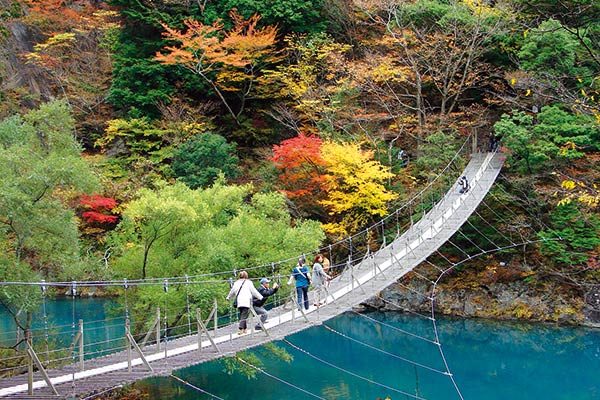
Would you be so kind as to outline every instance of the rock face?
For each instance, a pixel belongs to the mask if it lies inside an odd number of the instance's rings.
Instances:
[[[589,288],[583,297],[571,291],[566,290],[557,283],[545,282],[543,286],[528,283],[522,279],[484,284],[478,281],[467,282],[459,274],[438,285],[435,294],[434,308],[436,313],[468,318],[473,317],[512,320],[520,320],[600,327],[600,285]],[[433,286],[428,280],[409,278],[388,287],[377,296],[370,299],[363,304],[364,307],[384,311],[409,311],[424,314],[431,314],[431,303],[430,299]]]
[[[583,310],[584,316],[586,321],[596,326],[600,326],[600,285],[594,285],[589,287],[584,297],[585,305],[584,303]]]
[[[23,88],[25,92],[36,95],[41,100],[47,100],[51,98],[50,85],[48,81],[39,69],[31,65],[26,64],[23,54],[33,51],[33,45],[43,40],[41,33],[33,30],[27,25],[20,21],[16,20],[7,22],[3,22],[0,31],[0,90],[4,92],[14,90],[19,88]],[[25,96],[31,103],[35,96]],[[32,104],[23,104],[27,107],[35,106]]]

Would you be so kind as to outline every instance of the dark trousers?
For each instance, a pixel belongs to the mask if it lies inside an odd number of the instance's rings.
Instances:
[[[238,309],[240,314],[239,317],[239,329],[244,331],[247,327],[247,320],[249,313],[249,308],[247,307],[239,307]]]
[[[304,286],[300,287],[296,287],[298,305],[298,309],[301,310],[303,303],[305,309],[309,309],[308,290],[308,286]]]

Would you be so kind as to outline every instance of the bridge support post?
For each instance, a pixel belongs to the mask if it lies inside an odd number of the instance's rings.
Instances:
[[[32,336],[31,331],[26,331],[26,347],[29,358],[28,367],[28,394],[33,396],[33,364],[35,363],[43,377],[47,385],[51,388],[53,392],[56,396],[60,396],[58,392],[53,384],[50,379],[47,373],[37,355],[34,350],[32,342]]]
[[[125,326],[125,334],[127,342],[127,354],[128,368],[128,372],[131,373],[132,371],[132,363],[131,344],[129,343],[130,327],[130,323],[129,319],[126,319]]]
[[[145,357],[142,351],[131,334],[130,329],[130,322],[128,318],[125,325],[125,329],[127,344],[128,368],[128,372],[132,373],[132,354],[131,349],[134,348],[140,357],[142,362],[150,372],[154,371]]]
[[[204,322],[205,327],[207,326],[212,317],[213,321],[214,337],[217,337],[218,333],[218,305],[217,300],[215,297],[213,304],[213,308]],[[207,327],[206,331],[208,335],[208,330]]]
[[[209,341],[218,353],[222,353],[214,341],[205,325],[202,320],[201,315],[201,309],[197,307],[196,314],[197,321],[198,343],[198,351],[201,351],[202,347],[202,332],[205,332]]]
[[[306,321],[306,322],[310,322],[308,318],[304,312],[303,307],[299,304],[298,303],[295,296],[297,294],[294,292],[290,292],[290,300],[292,303],[292,308],[291,313],[292,311],[292,321],[296,322],[294,321],[296,320],[295,316],[295,312],[297,308],[298,309]]]
[[[83,329],[83,320],[79,318],[78,325],[78,331],[73,340],[71,344],[69,352],[73,354],[76,345],[78,344],[79,353],[79,357],[80,371],[84,371],[84,352]]]
[[[155,331],[156,337],[157,351],[160,351],[161,349],[160,338],[160,318],[161,314],[160,311],[160,307],[157,307],[156,312],[156,333]]]
[[[28,357],[28,393],[31,397],[33,394],[33,361],[32,357]],[[28,349],[30,345],[29,343],[30,339],[29,338],[31,334],[28,331],[26,334],[27,345],[26,343],[26,349]]]
[[[84,371],[84,336],[83,323],[83,319],[79,319],[79,357],[80,371]]]
[[[355,288],[355,281],[356,283],[363,293],[367,293],[366,292],[364,288],[358,279],[355,277],[354,272],[354,265],[351,264],[349,260],[348,263],[348,268],[350,269],[351,281],[351,287],[353,291]]]
[[[253,307],[250,307],[250,310],[253,315],[257,320],[258,324],[261,326],[262,330],[266,335],[268,337],[270,337],[270,335],[267,330],[260,318],[257,314]],[[254,332],[254,329],[253,330]]]
[[[156,337],[157,351],[160,351],[161,347],[160,342],[160,309],[161,308],[157,307],[156,312],[156,317],[154,321],[139,346],[141,348],[145,347],[146,343],[154,331]]]
[[[215,297],[214,302],[213,310],[214,308],[213,321],[214,337],[217,337],[218,331],[218,317],[217,313],[218,307],[217,299]]]

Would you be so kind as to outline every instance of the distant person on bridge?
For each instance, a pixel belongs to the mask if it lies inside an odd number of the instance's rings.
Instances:
[[[234,301],[234,305],[239,311],[239,329],[238,334],[242,334],[246,333],[247,325],[247,320],[253,298],[262,299],[263,297],[255,288],[252,282],[248,278],[248,273],[242,270],[239,274],[239,279],[234,282],[229,293],[226,297],[227,301],[235,295]]]
[[[305,264],[306,260],[304,256],[300,257],[297,265],[292,271],[292,276],[295,280],[296,293],[297,293],[298,310],[301,311],[303,305],[306,310],[310,309],[309,308],[308,288],[310,284],[309,269]]]
[[[326,303],[327,296],[324,297],[323,303],[321,303],[321,298],[324,290],[324,286],[331,278],[325,271],[323,265],[324,259],[325,257],[321,254],[317,254],[314,261],[312,275],[312,284],[315,289],[316,302],[314,305],[318,307]]]
[[[458,182],[461,187],[460,191],[458,192],[462,194],[465,193],[470,189],[470,186],[467,178],[463,175],[459,180],[459,182]]]
[[[260,286],[258,287],[258,291],[264,298],[260,299],[253,298],[253,306],[255,311],[260,317],[260,319],[263,324],[267,321],[268,315],[267,310],[263,307],[268,297],[274,295],[278,290],[278,285],[276,282],[273,284],[273,288],[269,288],[270,283],[269,279],[265,277],[260,280]],[[257,324],[254,329],[260,330],[262,329],[261,325]]]
[[[488,137],[489,138],[488,151],[490,152],[494,152],[498,150],[498,148],[499,142],[498,144],[499,138],[492,132],[491,131]]]

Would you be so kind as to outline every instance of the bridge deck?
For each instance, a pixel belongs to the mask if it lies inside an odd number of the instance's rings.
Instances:
[[[460,195],[458,185],[454,185],[430,212],[387,246],[373,253],[332,280],[326,305],[319,307],[311,306],[305,315],[292,308],[283,306],[270,310],[267,332],[256,331],[237,336],[237,324],[219,328],[213,338],[218,348],[217,352],[204,334],[199,352],[198,336],[194,335],[170,341],[159,350],[154,346],[145,347],[144,353],[154,371],[149,371],[134,352],[132,372],[128,372],[127,355],[125,351],[86,361],[86,370],[81,372],[77,363],[46,371],[60,394],[55,396],[38,371],[34,375],[34,396],[28,395],[27,374],[0,380],[0,396],[25,399],[62,398],[82,398],[90,394],[152,376],[167,375],[178,369],[222,357],[278,339],[320,323],[348,310],[376,294],[413,269],[446,242],[463,224],[474,211],[486,195],[500,171],[503,161],[502,154],[484,153],[474,155],[463,173],[469,180],[471,188],[467,193]]]

